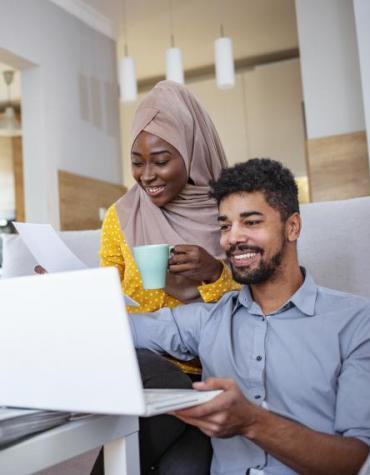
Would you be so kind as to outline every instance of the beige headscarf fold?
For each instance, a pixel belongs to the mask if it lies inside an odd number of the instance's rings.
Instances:
[[[140,132],[144,130],[165,140],[178,150],[184,160],[188,176],[194,184],[187,184],[176,199],[161,208],[155,206],[142,188],[137,184],[126,193],[116,204],[116,210],[127,242],[130,247],[144,244],[167,243],[172,245],[181,244],[198,244],[215,257],[224,257],[219,244],[219,230],[217,222],[217,209],[215,201],[208,196],[209,180],[217,178],[222,168],[227,165],[223,148],[216,130],[208,114],[188,89],[181,85],[171,81],[161,81],[153,88],[140,104],[135,115],[132,128],[133,135],[132,144]]]

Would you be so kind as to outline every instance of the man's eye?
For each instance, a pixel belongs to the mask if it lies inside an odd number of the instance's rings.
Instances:
[[[230,226],[225,224],[224,225],[220,225],[220,231],[223,232],[224,232],[230,229]]]
[[[249,220],[244,223],[247,224],[249,226],[254,226],[259,224],[262,222],[259,220]]]

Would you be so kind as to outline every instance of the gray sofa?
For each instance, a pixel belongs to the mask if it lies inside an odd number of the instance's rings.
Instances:
[[[303,228],[298,244],[300,262],[309,269],[317,281],[321,285],[370,297],[370,196],[341,201],[311,203],[301,206]],[[3,250],[3,265],[2,278],[14,277],[33,273],[35,261],[18,236],[14,235],[4,235]],[[98,255],[100,232],[96,231],[79,231],[65,232],[61,234],[64,240],[79,257],[91,267],[98,266]]]
[[[342,201],[324,202],[308,204],[301,207],[301,212],[303,224],[302,234],[299,240],[299,254],[301,263],[309,269],[320,285],[359,294],[370,298],[370,196]],[[2,278],[14,277],[33,273],[33,269],[36,263],[17,235],[5,235],[3,246],[3,273]],[[98,265],[98,252],[100,236],[100,231],[77,231],[61,233],[62,237],[74,252],[87,264],[93,267]],[[72,460],[41,473],[51,475],[85,475],[89,474],[97,453],[95,451]]]

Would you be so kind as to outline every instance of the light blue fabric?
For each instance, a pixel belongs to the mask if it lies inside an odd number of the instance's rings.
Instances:
[[[370,446],[370,302],[365,298],[316,286],[311,275],[307,272],[303,285],[279,310],[269,315],[264,315],[258,304],[253,301],[248,286],[239,292],[229,292],[216,304],[197,303],[170,309],[166,308],[152,314],[130,314],[130,323],[137,348],[147,348],[160,352],[166,352],[180,359],[189,359],[199,355],[203,369],[203,379],[210,377],[234,378],[247,399],[259,405],[264,401],[268,404],[269,410],[321,432],[359,438]],[[227,439],[213,439],[214,457],[212,463],[212,475],[244,475],[249,468],[263,468],[265,475],[286,475],[296,473],[245,438],[237,436]]]

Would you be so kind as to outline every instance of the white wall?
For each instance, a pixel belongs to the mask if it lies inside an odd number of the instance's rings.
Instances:
[[[22,69],[22,115],[26,213],[27,220],[37,222],[49,222],[59,227],[59,217],[57,181],[57,170],[62,169],[75,173],[116,183],[122,183],[118,107],[118,90],[116,76],[115,42],[92,29],[51,2],[38,0],[2,0],[0,19],[0,61]]]
[[[12,143],[10,138],[6,137],[0,137],[0,219],[5,217],[14,218],[15,216],[15,203],[14,180],[14,176],[12,152]]]
[[[278,160],[291,169],[296,177],[307,175],[305,160],[304,127],[302,105],[303,97],[301,81],[300,63],[298,59],[287,61],[279,62],[256,68],[244,74],[245,94],[247,105],[247,127],[249,140],[248,157],[266,157]]]
[[[296,9],[304,95],[308,138],[315,138],[358,131],[365,129],[360,78],[358,51],[357,46],[353,7],[352,0],[296,0]],[[363,1],[368,4],[368,0]]]
[[[364,110],[366,124],[368,145],[368,149],[370,152],[370,0],[354,0],[354,7],[356,26],[357,39],[358,45],[360,64]]]

